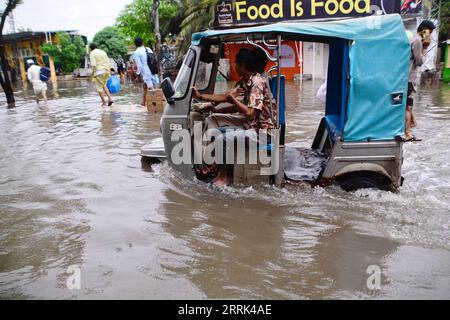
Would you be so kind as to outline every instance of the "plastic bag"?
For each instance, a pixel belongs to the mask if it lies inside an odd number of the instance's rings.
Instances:
[[[107,82],[107,87],[109,90],[111,94],[116,94],[120,92],[121,88],[120,80],[119,76],[115,75],[112,75]]]

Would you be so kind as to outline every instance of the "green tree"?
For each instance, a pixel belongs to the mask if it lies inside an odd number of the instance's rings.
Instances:
[[[81,60],[85,57],[86,53],[86,47],[81,37],[79,36],[71,36],[68,34],[63,32],[59,32],[55,37],[59,40],[57,45],[49,44],[44,44],[42,47],[42,52],[49,54],[53,58],[56,65],[58,67],[62,70],[64,74],[68,74],[72,73],[75,69],[79,68],[81,64]]]
[[[181,24],[181,30],[179,36],[179,43],[182,51],[186,51],[190,45],[190,41],[192,34],[207,29],[210,25],[213,19],[214,11],[214,7],[218,2],[218,0],[181,0],[182,11],[185,12],[183,20]]]
[[[153,0],[134,0],[133,2],[126,6],[117,19],[116,24],[120,31],[131,40],[137,37],[141,37],[146,44],[153,45],[155,44],[155,40],[154,25],[152,15]],[[180,9],[180,4],[175,0],[162,0],[159,9],[160,28],[162,36],[167,35],[171,19],[176,16]]]
[[[450,10],[450,0],[442,0],[441,7],[441,21],[440,36],[440,40],[441,42],[447,40],[448,34],[449,36]]]
[[[110,58],[116,59],[120,58],[126,55],[128,51],[127,46],[126,47],[127,42],[125,36],[121,33],[117,27],[106,27],[100,31],[94,36],[93,41],[98,47],[103,50],[107,53]]]
[[[5,54],[5,49],[3,43],[3,31],[7,16],[15,9],[17,5],[21,3],[21,0],[7,0],[2,2],[4,6],[0,7],[0,60],[1,68],[3,72],[0,75],[0,83],[6,96],[8,105],[13,105],[15,102],[14,95],[9,76],[8,71],[10,71],[10,67]]]

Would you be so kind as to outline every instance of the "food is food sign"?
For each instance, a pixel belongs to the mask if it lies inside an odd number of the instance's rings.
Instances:
[[[233,25],[263,23],[270,23],[289,20],[318,19],[354,17],[360,17],[378,14],[400,13],[400,1],[386,0],[311,0],[307,1],[291,0],[268,0],[264,1],[256,0],[227,0],[220,1],[216,7],[215,23],[218,27],[222,26]]]

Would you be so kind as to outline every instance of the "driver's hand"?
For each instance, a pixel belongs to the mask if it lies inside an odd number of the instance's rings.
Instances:
[[[207,112],[214,112],[215,109],[213,104],[208,104],[206,105],[205,105],[203,109]]]
[[[198,89],[194,87],[192,88],[193,92],[193,97],[198,100],[200,100],[201,95],[198,90]]]
[[[242,89],[237,87],[237,88],[232,89],[227,95],[227,101],[230,103],[234,103],[234,99],[236,98],[240,98],[240,97],[244,96],[245,92],[246,91]]]

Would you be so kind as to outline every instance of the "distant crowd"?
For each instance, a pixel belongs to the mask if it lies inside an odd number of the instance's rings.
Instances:
[[[142,104],[144,107],[146,104],[148,91],[159,87],[159,63],[157,58],[152,49],[143,45],[143,40],[137,37],[134,42],[136,49],[130,61],[126,62],[122,59],[116,60],[117,68],[115,69],[111,67],[111,60],[105,51],[98,48],[95,43],[90,43],[90,62],[92,69],[92,74],[91,79],[95,86],[101,100],[102,106],[112,106],[114,102],[112,95],[120,90],[120,83],[129,82],[142,82],[144,90]],[[47,106],[47,83],[50,78],[50,68],[37,66],[34,60],[30,59],[26,61],[28,66],[27,76],[33,87],[37,104],[39,105],[41,98]]]

